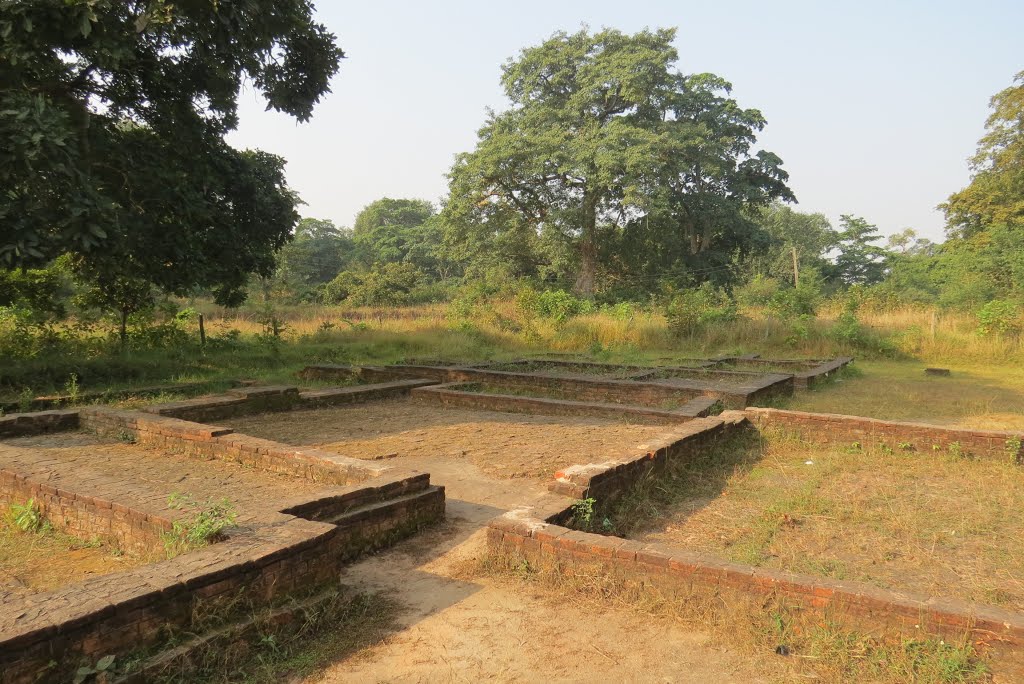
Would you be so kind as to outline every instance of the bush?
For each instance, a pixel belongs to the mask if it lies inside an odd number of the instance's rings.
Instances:
[[[696,333],[708,324],[730,322],[736,320],[737,314],[735,302],[723,291],[712,286],[708,283],[704,283],[698,288],[681,292],[671,299],[666,310],[669,331],[677,337]]]
[[[517,288],[515,297],[518,308],[525,314],[530,314],[553,320],[560,323],[576,316],[594,312],[594,306],[591,302],[581,299],[570,293],[563,290],[550,290],[539,292],[528,284]]]
[[[354,306],[394,306],[409,303],[415,288],[423,279],[423,274],[414,265],[403,263],[388,263],[366,272],[343,271],[323,287],[322,298],[325,304],[345,303]]]
[[[978,333],[983,336],[994,335],[1007,336],[1019,334],[1021,329],[1020,313],[1016,304],[1003,300],[994,300],[985,304],[978,313],[979,326]]]
[[[781,284],[778,279],[757,274],[752,280],[736,289],[735,294],[736,300],[740,305],[749,307],[764,306],[768,305],[781,289]]]
[[[802,286],[780,290],[772,295],[768,303],[769,311],[783,321],[792,321],[805,316],[814,316],[820,299],[820,292],[816,287]]]

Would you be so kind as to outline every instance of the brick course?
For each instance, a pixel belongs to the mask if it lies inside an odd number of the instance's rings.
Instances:
[[[931,454],[937,449],[946,453],[957,444],[963,455],[1000,460],[1013,460],[1019,463],[1024,455],[1021,444],[1024,434],[1019,432],[947,428],[930,424],[890,421],[854,416],[758,408],[748,408],[745,412],[748,418],[759,427],[775,426],[796,433],[802,438],[811,442],[849,445],[856,442],[866,447],[884,445],[896,451],[911,449],[922,454]]]

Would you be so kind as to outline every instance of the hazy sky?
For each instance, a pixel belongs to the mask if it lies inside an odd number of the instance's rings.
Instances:
[[[911,226],[930,239],[941,239],[943,220],[934,207],[969,180],[966,163],[983,131],[989,97],[1007,86],[1024,65],[1024,1],[955,2],[863,1],[855,3],[774,1],[740,2],[558,0],[494,3],[445,0],[434,2],[344,2],[316,0],[319,19],[331,27],[347,55],[328,95],[306,125],[268,111],[252,93],[242,97],[241,127],[229,138],[236,147],[259,147],[287,158],[289,183],[307,203],[302,214],[350,225],[359,209],[379,197],[418,197],[436,201],[446,194],[445,175],[456,153],[472,149],[487,106],[499,109],[507,105],[499,86],[500,64],[526,46],[536,44],[557,30],[610,27],[631,32],[647,27],[678,27],[679,70],[684,73],[713,72],[731,81],[739,104],[760,109],[769,121],[759,143],[782,157],[802,211],[822,211],[835,223],[843,212],[862,215],[887,234]]]

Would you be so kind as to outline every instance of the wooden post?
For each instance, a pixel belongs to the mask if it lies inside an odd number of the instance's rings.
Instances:
[[[798,287],[799,283],[798,263],[797,250],[795,246],[792,249],[792,254],[794,273],[794,287]]]
[[[199,329],[200,341],[202,346],[205,346],[206,340],[205,330],[204,323],[204,316],[200,313],[198,317]]]
[[[932,313],[931,322],[931,340],[933,341],[935,340],[937,324],[937,309],[933,309]]]

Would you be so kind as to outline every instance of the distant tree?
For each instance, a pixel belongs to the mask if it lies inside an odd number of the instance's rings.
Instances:
[[[990,104],[992,112],[986,123],[986,133],[979,142],[978,150],[969,163],[974,176],[967,187],[953,194],[946,203],[940,206],[946,214],[949,234],[954,237],[969,238],[991,225],[1024,226],[1024,70],[1016,75],[1012,85],[994,96]]]
[[[291,286],[306,289],[311,289],[330,281],[340,272],[349,266],[355,256],[355,246],[351,230],[337,227],[331,220],[305,218],[300,220],[295,230],[293,240],[282,249],[278,256],[278,276]]]
[[[729,83],[709,74],[685,76],[672,69],[677,57],[674,30],[642,31],[631,36],[609,29],[591,35],[585,30],[573,34],[557,33],[539,46],[528,48],[503,66],[502,85],[513,106],[502,114],[490,113],[473,152],[460,155],[450,173],[450,196],[444,212],[450,239],[486,252],[497,247],[507,250],[509,263],[558,262],[563,244],[575,260],[576,291],[588,297],[595,292],[603,244],[626,231],[650,228],[684,235],[672,244],[684,245],[690,257],[707,253],[730,231],[748,229],[738,211],[747,203],[790,197],[778,158],[767,152],[750,153],[755,133],[765,123],[757,110],[744,110],[728,97]],[[678,255],[666,253],[657,260],[672,263]]]
[[[883,237],[878,233],[877,225],[870,224],[863,218],[850,215],[841,215],[840,228],[836,243],[838,251],[835,261],[834,273],[841,282],[848,285],[860,284],[869,285],[880,282],[885,278],[887,254],[886,249],[874,244]]]
[[[424,272],[443,278],[450,275],[453,265],[445,254],[442,229],[435,215],[434,205],[426,200],[382,198],[368,205],[358,214],[354,224],[353,236],[365,266],[390,263],[407,263]]]
[[[796,265],[799,271],[814,269],[821,271],[828,270],[827,254],[837,245],[838,235],[824,215],[819,213],[802,213],[780,203],[774,203],[752,213],[752,220],[766,232],[770,239],[767,245],[753,254],[742,266],[752,275],[758,274],[778,278],[785,282],[794,283],[794,252],[796,256]]]
[[[272,108],[306,121],[344,56],[325,27],[313,21],[309,0],[204,3],[130,0],[37,0],[0,3],[0,236],[0,265],[7,268],[40,266],[64,253],[77,254],[81,273],[106,292],[141,280],[173,293],[183,293],[197,286],[212,289],[221,303],[238,303],[250,273],[271,274],[275,251],[287,241],[296,222],[296,198],[285,183],[282,159],[265,153],[236,151],[224,143],[224,135],[237,125],[237,97],[244,82],[262,93]]]

